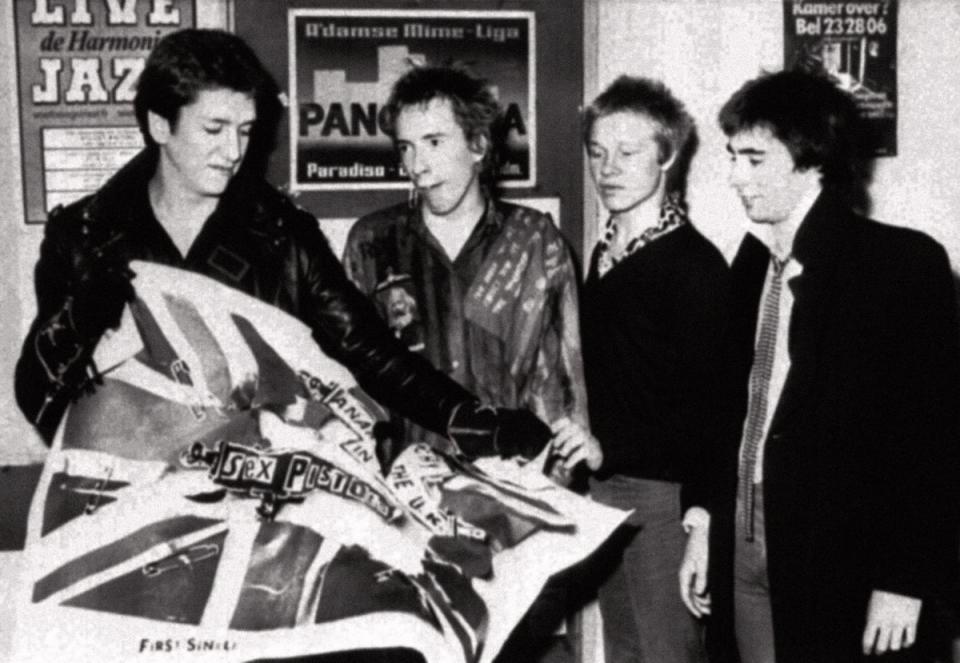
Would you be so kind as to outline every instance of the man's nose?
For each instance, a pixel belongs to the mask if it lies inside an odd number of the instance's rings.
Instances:
[[[232,162],[236,162],[243,156],[244,146],[246,138],[239,132],[224,131],[224,140],[222,144],[222,151],[225,157]]]
[[[735,188],[743,186],[748,181],[748,173],[744,164],[738,160],[732,160],[728,174],[728,181],[729,185]]]
[[[609,153],[602,158],[600,173],[604,176],[611,176],[619,173],[621,169],[618,156],[614,153]]]
[[[422,151],[414,149],[410,151],[408,160],[410,174],[415,177],[426,173],[429,169],[429,164]]]

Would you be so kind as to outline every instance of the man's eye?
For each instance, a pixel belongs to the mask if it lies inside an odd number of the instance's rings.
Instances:
[[[206,133],[213,135],[219,134],[223,128],[218,125],[216,126],[209,126],[205,128]]]
[[[757,166],[763,163],[762,159],[755,158],[751,158],[748,160],[751,166]]]
[[[429,144],[431,147],[435,147],[439,146],[442,142],[440,138],[434,138],[430,139]]]

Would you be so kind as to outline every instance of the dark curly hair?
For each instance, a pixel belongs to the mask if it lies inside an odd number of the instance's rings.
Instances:
[[[766,128],[786,147],[798,169],[816,168],[821,171],[823,187],[845,192],[853,186],[859,175],[859,145],[861,127],[855,103],[852,97],[840,89],[824,75],[800,70],[792,70],[764,74],[748,82],[735,92],[719,111],[718,120],[723,132],[728,136],[758,128]]]

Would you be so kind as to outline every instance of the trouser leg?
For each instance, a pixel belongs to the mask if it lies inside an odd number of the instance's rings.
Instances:
[[[754,525],[754,537],[752,541],[746,540],[742,514],[743,506],[738,500],[737,508],[734,571],[734,612],[736,639],[742,663],[775,663],[772,617],[767,569],[767,560],[763,508],[763,497],[762,484],[757,484],[755,502]]]
[[[599,588],[598,597],[604,624],[604,644],[607,663],[702,663],[705,659],[701,625],[684,607],[679,593],[678,574],[686,541],[680,521],[679,485],[666,482],[631,479],[618,482],[614,495],[594,493],[598,500],[623,508],[634,508],[635,512],[627,524],[633,529],[611,575]]]

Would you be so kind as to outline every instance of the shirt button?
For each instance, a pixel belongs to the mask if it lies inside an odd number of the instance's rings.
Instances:
[[[454,369],[455,370],[459,368],[460,364],[461,363],[457,360],[453,360],[451,364],[452,369]]]

